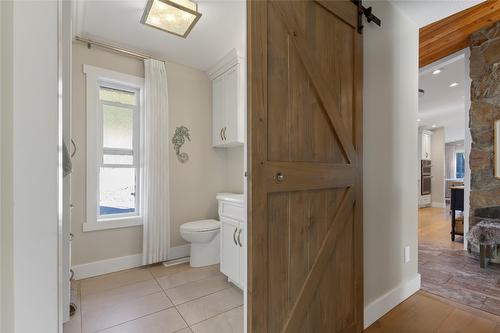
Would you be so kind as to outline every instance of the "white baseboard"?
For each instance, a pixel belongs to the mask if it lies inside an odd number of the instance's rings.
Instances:
[[[110,273],[142,266],[142,254],[132,255],[107,259],[73,266],[72,268],[74,273],[74,279],[77,280]],[[170,259],[175,259],[189,256],[190,249],[189,244],[170,248]]]
[[[186,244],[179,246],[170,248],[169,259],[170,260],[187,257],[190,256],[190,244]]]
[[[438,208],[446,208],[446,204],[441,202],[432,202],[431,205],[431,207]]]
[[[419,273],[414,278],[401,284],[366,306],[364,310],[364,329],[368,328],[372,324],[396,306],[419,290],[421,285],[421,277]]]

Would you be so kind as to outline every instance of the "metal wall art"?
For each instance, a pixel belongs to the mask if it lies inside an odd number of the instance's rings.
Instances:
[[[184,163],[186,163],[189,159],[189,157],[187,153],[181,153],[180,151],[181,147],[185,144],[186,140],[186,139],[190,141],[191,141],[189,131],[190,131],[187,127],[183,126],[180,126],[176,128],[175,133],[171,141],[174,146],[174,149],[179,162]]]

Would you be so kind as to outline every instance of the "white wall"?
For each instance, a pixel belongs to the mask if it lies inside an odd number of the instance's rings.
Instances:
[[[7,269],[7,276],[2,270],[2,332],[58,332],[58,211],[57,189],[58,159],[58,3],[54,1],[16,1],[10,4],[2,0],[2,151],[2,269]],[[4,33],[9,33],[6,41]]]
[[[364,148],[364,277],[365,325],[369,325],[390,309],[419,288],[420,284],[417,269],[417,147],[418,75],[418,29],[411,21],[401,14],[395,6],[386,1],[367,1],[364,6],[372,6],[374,14],[382,19],[382,28],[366,23],[363,36],[364,42]],[[405,264],[403,260],[405,245],[410,247],[411,261]]]
[[[13,247],[12,190],[12,41],[12,2],[3,0],[0,4],[0,109],[0,210],[0,321],[0,332],[13,332],[14,319],[13,314],[14,298],[13,287]]]
[[[431,182],[431,201],[433,207],[445,207],[445,180],[444,182],[445,174],[445,127],[441,127],[433,130],[433,134],[431,138],[431,160],[432,166],[431,173],[432,177]]]

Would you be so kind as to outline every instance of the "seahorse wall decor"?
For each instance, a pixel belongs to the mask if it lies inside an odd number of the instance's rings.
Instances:
[[[189,131],[190,131],[187,127],[183,126],[180,126],[176,128],[175,133],[171,141],[174,146],[174,149],[179,162],[184,163],[186,163],[189,159],[189,157],[187,153],[181,153],[180,151],[181,147],[185,144],[186,140],[187,138],[187,140],[191,141]]]

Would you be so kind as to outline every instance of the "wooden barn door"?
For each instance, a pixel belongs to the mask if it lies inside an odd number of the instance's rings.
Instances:
[[[249,154],[249,222],[248,331],[256,333],[271,332],[361,332],[363,323],[362,232],[362,37],[357,31],[357,7],[349,1],[271,1],[260,0],[248,2]]]

